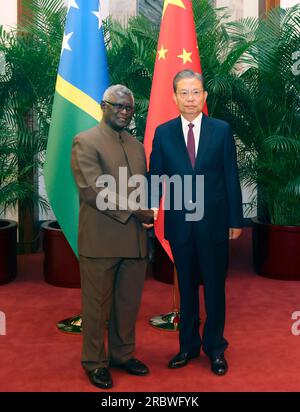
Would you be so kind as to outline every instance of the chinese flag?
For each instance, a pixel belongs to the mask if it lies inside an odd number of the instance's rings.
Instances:
[[[196,33],[193,15],[192,1],[188,0],[165,0],[162,14],[162,18],[152,85],[144,142],[148,168],[155,130],[157,126],[180,115],[173,99],[173,77],[180,71],[186,69],[191,69],[200,73],[202,72],[197,42]],[[160,208],[157,221],[155,225],[155,233],[167,253],[173,262],[171,250],[168,241],[164,239],[164,215],[162,209]],[[204,112],[208,113],[206,107]]]

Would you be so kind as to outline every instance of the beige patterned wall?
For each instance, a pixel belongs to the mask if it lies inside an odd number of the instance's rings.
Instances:
[[[257,17],[259,13],[259,0],[216,0],[215,3],[217,7],[228,7],[230,11],[231,16],[231,20],[236,20],[241,19],[241,18],[250,16],[253,17]]]
[[[243,16],[243,10],[244,0],[216,0],[216,6],[219,7],[227,7],[230,9],[230,13],[233,21],[234,20],[241,19]]]
[[[291,7],[297,4],[300,4],[300,1],[298,0],[281,0],[281,7],[286,8]]]
[[[153,16],[157,18],[157,12],[162,6],[163,0],[102,0],[105,1],[109,1],[110,14],[115,18],[122,22],[126,23],[129,17],[134,16],[138,13],[139,10],[146,14],[147,6],[150,10],[149,17]],[[232,15],[232,20],[239,19],[248,16],[258,16],[259,4],[259,0],[215,0],[216,7],[229,7]],[[289,2],[294,3],[297,1],[295,0],[281,0],[287,3]],[[0,0],[0,6],[2,2],[7,4],[7,0]],[[67,5],[69,0],[64,0]]]
[[[4,25],[5,29],[9,29],[13,27],[17,24],[17,1],[9,0],[0,0],[0,25]]]
[[[109,0],[109,10],[111,15],[116,19],[122,22],[126,23],[129,17],[134,16],[137,14],[137,0]],[[66,5],[68,4],[69,0],[64,0]],[[104,0],[102,1],[106,1],[108,0]]]
[[[136,15],[137,13],[137,1],[135,0],[109,0],[109,5],[110,13],[114,18],[118,20],[122,23],[126,23],[127,19],[131,17]]]

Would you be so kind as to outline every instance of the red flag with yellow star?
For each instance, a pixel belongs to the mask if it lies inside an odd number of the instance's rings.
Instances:
[[[147,120],[144,144],[148,168],[155,130],[157,126],[180,115],[173,99],[173,78],[180,70],[189,69],[202,73],[197,41],[192,5],[192,1],[188,0],[165,0],[162,14],[162,18],[155,65]],[[162,209],[160,209],[155,227],[155,233],[168,255],[173,260],[171,250],[168,241],[164,239],[164,215]]]

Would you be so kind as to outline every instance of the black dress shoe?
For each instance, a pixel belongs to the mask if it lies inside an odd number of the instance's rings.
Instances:
[[[143,376],[149,374],[149,369],[147,366],[137,359],[133,358],[132,358],[122,363],[118,363],[112,360],[110,362],[110,366],[115,368],[119,368],[124,370],[130,374],[139,376]]]
[[[225,375],[228,370],[228,365],[226,360],[224,356],[224,354],[220,354],[220,355],[210,358],[211,365],[211,369],[213,373],[219,376]]]
[[[173,358],[172,358],[168,365],[169,368],[173,369],[182,367],[187,365],[189,361],[189,360],[199,357],[199,352],[190,352],[192,353],[186,352],[180,352]]]
[[[108,369],[104,367],[105,368],[98,368],[92,371],[87,371],[87,374],[92,384],[102,389],[108,389],[112,387],[113,385],[112,379],[110,373]]]

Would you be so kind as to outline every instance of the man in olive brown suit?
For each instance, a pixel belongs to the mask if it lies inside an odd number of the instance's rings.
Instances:
[[[116,208],[99,208],[99,196],[102,187],[101,178],[109,176],[114,179],[118,189],[120,179],[119,170],[126,171],[128,178],[134,175],[146,175],[146,164],[143,145],[123,129],[130,124],[134,110],[134,99],[131,91],[121,84],[109,87],[105,92],[101,104],[103,118],[97,126],[81,133],[74,139],[72,151],[72,169],[79,190],[80,202],[78,249],[81,275],[83,334],[82,365],[88,375],[91,382],[98,387],[105,389],[112,387],[112,380],[108,367],[117,367],[135,375],[145,375],[149,373],[148,367],[133,357],[135,342],[135,324],[140,304],[146,269],[147,243],[147,230],[151,225],[153,212],[148,210],[133,210],[128,207],[120,207],[121,193],[116,189],[114,201]],[[108,354],[104,343],[106,326],[108,325]],[[133,188],[127,187],[129,195]]]

